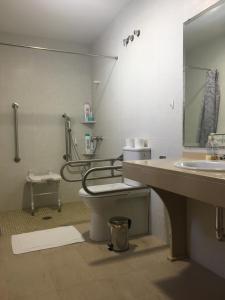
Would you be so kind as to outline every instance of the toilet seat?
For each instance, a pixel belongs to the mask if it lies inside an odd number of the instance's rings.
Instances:
[[[148,188],[143,186],[143,189],[137,190],[135,190],[133,186],[130,186],[124,183],[114,183],[110,184],[98,185],[92,186],[88,186],[88,190],[89,189],[94,192],[106,192],[113,191],[117,190],[118,191],[111,194],[107,194],[97,195],[96,196],[88,194],[83,188],[81,190],[80,188],[79,195],[82,197],[99,198],[106,197],[110,197],[122,195],[136,194],[140,195],[140,193],[146,193],[146,189]],[[124,190],[122,189],[129,189],[129,191],[121,191],[119,190]]]

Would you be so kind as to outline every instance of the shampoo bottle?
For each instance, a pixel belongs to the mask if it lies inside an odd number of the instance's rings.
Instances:
[[[87,122],[90,120],[91,114],[91,107],[89,103],[85,103],[84,106],[84,121]]]
[[[217,145],[213,137],[214,136],[209,135],[208,140],[206,147],[207,149],[206,160],[217,160],[218,158],[217,149]]]
[[[91,135],[88,133],[86,133],[85,136],[85,153],[87,154],[91,154]]]

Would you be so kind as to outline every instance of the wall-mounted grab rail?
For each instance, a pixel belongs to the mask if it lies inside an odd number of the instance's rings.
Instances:
[[[72,160],[72,136],[71,121],[70,117],[65,113],[61,116],[65,119],[65,137],[66,153],[63,157],[67,162],[71,160]]]
[[[113,165],[118,161],[123,161],[123,156],[121,155],[120,157],[116,158],[102,159],[82,160],[74,161],[70,161],[64,164],[61,169],[60,173],[63,179],[68,182],[82,182],[83,189],[89,194],[94,196],[106,194],[111,194],[121,192],[126,192],[132,190],[137,190],[146,189],[147,187],[148,186],[131,187],[110,191],[94,192],[88,188],[87,183],[87,181],[100,180],[105,179],[122,177],[122,165]],[[79,179],[68,179],[64,173],[65,170],[68,166],[73,167],[87,167],[88,169],[83,176]],[[96,172],[100,172],[103,171],[111,171],[109,176],[89,177],[92,173]],[[108,162],[111,164],[108,166],[95,167],[91,168],[91,164],[101,163],[102,162]],[[120,173],[115,173],[115,172],[119,172]]]
[[[21,159],[19,153],[19,143],[18,126],[18,112],[19,104],[15,102],[12,105],[12,107],[14,111],[14,133],[15,149],[15,156],[14,160],[16,163],[20,162]]]
[[[91,180],[91,178],[89,179],[88,177],[91,173],[101,171],[111,170],[112,171],[118,171],[122,170],[122,166],[105,166],[103,167],[96,167],[91,169],[86,172],[82,180],[82,185],[84,190],[89,194],[95,196],[106,194],[111,194],[120,192],[124,192],[134,190],[146,189],[147,188],[146,186],[142,186],[136,187],[135,186],[131,187],[130,186],[126,188],[122,189],[113,190],[97,192],[94,192],[88,188],[86,182],[87,180]],[[121,175],[116,175],[112,176],[109,176],[109,178],[114,178],[119,176]]]
[[[65,181],[70,182],[82,182],[83,178],[89,170],[93,164],[105,162],[109,162],[111,165],[112,166],[114,165],[116,161],[122,161],[122,157],[117,158],[101,159],[84,160],[70,161],[64,164],[61,168],[60,172],[61,176]],[[78,179],[71,179],[66,176],[65,173],[64,173],[67,168],[67,167],[74,168],[84,167],[88,168],[88,171],[82,176]],[[112,178],[119,177],[123,176],[120,174],[115,175],[113,171],[117,169],[112,169],[113,173],[109,176],[94,177],[86,179],[87,180],[96,180]],[[115,166],[116,168],[120,166]]]
[[[224,222],[223,210],[225,210],[221,207],[216,207],[216,237],[218,241],[223,241],[223,242],[225,241],[225,237]]]

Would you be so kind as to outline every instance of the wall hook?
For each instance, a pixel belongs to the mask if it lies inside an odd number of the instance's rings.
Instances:
[[[125,39],[123,39],[123,43],[124,47],[128,47],[127,46],[129,43],[129,37]]]
[[[141,32],[140,30],[134,30],[134,35],[138,37],[140,36]]]
[[[129,37],[128,37],[131,42],[135,41],[134,40],[134,35],[129,35]]]

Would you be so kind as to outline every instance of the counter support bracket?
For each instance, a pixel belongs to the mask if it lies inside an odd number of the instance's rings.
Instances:
[[[171,231],[170,236],[170,254],[168,259],[172,261],[180,260],[188,258],[187,243],[187,201],[186,197],[179,195],[163,190],[157,188],[153,188],[154,190],[159,196],[163,202],[168,211],[170,222]]]

